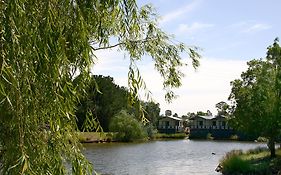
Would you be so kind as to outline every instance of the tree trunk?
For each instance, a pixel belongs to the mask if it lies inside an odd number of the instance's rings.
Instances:
[[[275,139],[273,138],[269,138],[268,142],[267,146],[268,144],[268,148],[270,149],[271,156],[270,154],[271,158],[272,158],[276,157],[275,148]]]

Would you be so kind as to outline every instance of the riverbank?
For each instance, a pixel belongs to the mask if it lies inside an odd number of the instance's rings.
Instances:
[[[79,132],[78,135],[79,141],[82,143],[99,143],[114,142],[119,141],[115,139],[115,133],[109,132]],[[150,138],[145,139],[148,140],[153,140],[170,139],[184,139],[188,136],[184,133],[167,134],[161,133],[156,133]]]
[[[112,138],[114,138],[114,133],[108,132],[79,132],[78,135],[79,141],[82,143],[100,143],[109,142],[113,142],[116,141]]]
[[[281,150],[280,148],[276,150],[276,158],[270,158],[270,153],[268,149],[264,148],[257,148],[244,152],[240,150],[236,150],[229,152],[224,156],[220,162],[220,163],[216,170],[221,173],[225,175],[244,174],[254,174],[261,175],[266,174],[271,175],[280,175],[281,173]]]
[[[152,136],[151,140],[171,139],[183,139],[187,138],[187,135],[184,133],[167,134],[164,133],[157,133],[153,136]]]

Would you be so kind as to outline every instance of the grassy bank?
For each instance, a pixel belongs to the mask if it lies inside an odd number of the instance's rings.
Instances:
[[[167,134],[163,133],[157,133],[151,138],[154,139],[183,139],[187,137],[188,136],[184,133]]]
[[[109,132],[79,132],[78,135],[79,139],[81,143],[93,143],[106,142],[110,142],[117,141],[116,138],[116,134]],[[184,133],[167,134],[161,133],[156,133],[150,139],[154,140],[155,139],[183,139],[187,137],[188,136]],[[141,139],[142,141],[148,139]],[[137,140],[135,141],[139,141],[141,140]]]
[[[258,148],[256,149],[250,150],[246,152],[242,152],[241,150],[235,150],[230,152],[226,154],[220,162],[219,168],[222,173],[226,175],[239,174],[251,174],[264,175],[264,174],[268,175],[281,173],[281,149],[276,150],[276,158],[270,158],[270,153],[268,149],[264,148]]]
[[[89,143],[93,142],[97,143],[100,142],[109,142],[114,141],[113,139],[113,135],[115,134],[108,132],[80,132],[78,133],[79,141],[82,143]]]

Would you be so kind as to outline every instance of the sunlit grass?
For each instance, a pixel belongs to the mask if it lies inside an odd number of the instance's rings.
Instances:
[[[238,173],[247,174],[272,174],[272,172],[276,172],[281,171],[281,149],[277,149],[276,152],[276,158],[270,158],[270,151],[266,148],[262,148],[258,148],[249,150],[245,152],[243,152],[240,150],[235,150],[230,152],[226,154],[220,162],[220,164],[223,168],[222,169],[222,173],[225,174],[240,174]]]
[[[154,135],[153,139],[183,139],[187,137],[185,133],[181,133],[169,134],[162,133],[158,133]]]

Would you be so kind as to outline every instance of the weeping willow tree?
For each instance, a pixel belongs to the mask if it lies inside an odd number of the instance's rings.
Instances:
[[[137,67],[137,61],[141,60],[143,55],[150,55],[155,64],[155,69],[162,75],[164,88],[167,92],[166,99],[171,100],[174,96],[172,89],[180,86],[183,75],[179,69],[184,64],[180,56],[181,51],[189,54],[194,67],[198,67],[198,55],[195,47],[187,47],[180,43],[174,43],[171,37],[157,27],[157,19],[150,5],[139,8],[134,0],[18,0],[0,0],[0,7],[0,131],[0,174],[65,174],[69,173],[78,174],[92,174],[92,166],[83,155],[80,150],[81,146],[78,142],[75,132],[77,128],[75,114],[75,105],[83,93],[89,79],[90,69],[94,63],[95,53],[98,50],[116,47],[128,53],[131,64],[129,68],[128,79],[132,99],[137,98],[139,89],[145,86]],[[73,80],[78,73],[80,77]]]

